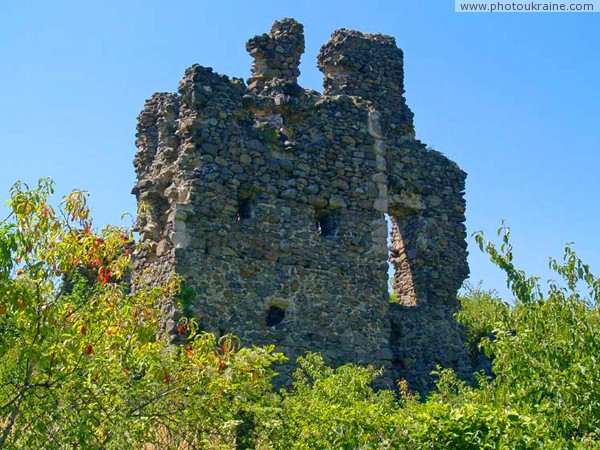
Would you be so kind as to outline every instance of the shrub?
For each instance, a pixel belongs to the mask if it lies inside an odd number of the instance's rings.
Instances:
[[[218,343],[213,335],[199,333],[193,320],[182,321],[179,330],[187,343],[174,347],[159,325],[165,320],[160,305],[176,296],[180,284],[176,276],[157,287],[153,273],[143,273],[133,277],[134,290],[123,279],[130,270],[132,231],[108,226],[98,232],[94,231],[84,192],[77,191],[67,196],[57,211],[49,203],[54,184],[41,179],[36,190],[18,183],[11,189],[11,216],[0,225],[0,406],[0,448],[69,448],[104,449],[139,448],[152,444],[157,448],[219,448],[230,448],[235,445],[239,429],[261,395],[270,390],[271,362],[282,359],[270,348],[241,350],[233,337],[224,337]]]
[[[467,285],[466,290],[463,294],[459,295],[460,309],[456,316],[458,322],[464,325],[466,334],[467,343],[472,355],[476,355],[480,353],[480,345],[483,339],[492,337],[494,331],[499,323],[505,319],[509,311],[509,306],[499,298],[496,292],[492,290],[482,290],[481,285],[473,286]]]
[[[551,258],[550,266],[562,279],[561,283],[554,281],[549,283],[547,293],[543,294],[537,278],[527,276],[513,265],[512,247],[509,240],[510,230],[503,226],[499,231],[502,243],[499,249],[489,241],[485,242],[481,233],[476,234],[477,243],[489,254],[492,261],[505,271],[508,285],[515,295],[515,305],[496,323],[495,340],[484,340],[484,345],[494,353],[493,370],[497,378],[493,381],[495,402],[504,408],[513,408],[525,414],[530,414],[544,420],[557,438],[574,441],[582,441],[596,438],[600,432],[600,329],[598,303],[600,282],[591,272],[589,266],[581,261],[567,244],[562,263]]]

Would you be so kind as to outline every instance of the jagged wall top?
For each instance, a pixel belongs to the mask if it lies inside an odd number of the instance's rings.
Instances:
[[[365,98],[373,102],[386,121],[385,127],[392,130],[401,127],[405,130],[412,130],[412,121],[413,115],[409,108],[405,105],[403,80],[404,76],[403,67],[403,51],[396,46],[396,40],[392,37],[379,34],[368,34],[346,29],[335,30],[329,41],[323,45],[318,56],[318,66],[325,76],[324,81],[324,93],[328,95],[336,95],[343,94]]]
[[[324,96],[347,95],[367,99],[373,102],[386,121],[386,128],[394,129],[402,127],[404,131],[412,129],[413,113],[405,106],[403,80],[403,51],[396,46],[395,38],[379,34],[369,34],[347,29],[340,29],[333,32],[330,40],[322,47],[318,57],[318,66],[324,75]],[[305,47],[304,26],[290,17],[274,22],[270,32],[251,38],[246,44],[246,49],[254,59],[252,67],[252,74],[248,81],[248,90],[257,94],[266,95],[279,91],[292,96],[301,94],[302,90],[297,84],[300,60]]]
[[[246,49],[254,59],[252,70],[252,75],[249,80],[249,86],[250,90],[257,89],[263,83],[273,79],[277,79],[287,82],[295,83],[300,73],[299,67],[300,58],[304,51],[305,45],[303,30],[303,25],[292,19],[286,18],[273,24],[270,33],[255,36],[246,43]]]

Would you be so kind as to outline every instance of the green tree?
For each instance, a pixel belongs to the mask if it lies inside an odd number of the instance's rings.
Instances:
[[[270,391],[271,363],[282,358],[270,347],[262,349],[243,349],[229,336],[217,341],[213,335],[199,333],[194,321],[182,321],[178,329],[186,344],[176,346],[160,330],[164,317],[160,305],[176,297],[181,281],[174,277],[158,287],[151,281],[157,278],[148,272],[130,277],[131,253],[136,251],[131,230],[108,226],[95,232],[84,192],[76,191],[65,197],[58,210],[48,203],[53,190],[52,181],[41,179],[36,190],[18,182],[13,186],[8,204],[12,214],[0,224],[0,407],[0,448],[141,448],[144,444],[150,448],[231,448],[239,438],[239,429],[259,398]]]
[[[547,292],[543,293],[537,277],[527,277],[524,272],[515,268],[509,228],[503,226],[498,232],[501,240],[500,248],[485,239],[481,233],[474,235],[478,244],[507,275],[507,284],[515,296],[514,305],[496,326],[495,340],[488,340],[485,344],[494,354],[493,370],[496,376],[494,382],[496,402],[504,408],[511,407],[538,416],[556,436],[578,442],[597,438],[600,433],[600,320],[598,305],[600,282],[591,272],[589,266],[579,259],[569,244],[565,247],[562,263],[552,258],[549,264],[561,281],[549,281]]]

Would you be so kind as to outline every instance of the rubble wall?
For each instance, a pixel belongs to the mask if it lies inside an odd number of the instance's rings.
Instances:
[[[274,344],[292,360],[310,350],[322,353],[329,364],[355,362],[386,367],[382,383],[392,385],[395,379],[406,378],[415,389],[425,389],[432,381],[428,374],[438,362],[466,371],[466,353],[452,313],[457,309],[456,292],[469,272],[466,262],[464,183],[466,174],[453,162],[415,139],[412,116],[403,96],[403,55],[392,37],[339,29],[319,53],[318,64],[325,77],[323,94],[301,88],[297,82],[304,43],[303,26],[291,18],[275,22],[270,32],[250,39],[245,46],[254,60],[248,84],[198,65],[188,68],[176,94],[154,94],[139,116],[135,166],[138,179],[134,192],[140,205],[138,227],[145,250],[137,256],[137,268],[158,267],[162,277],[174,272],[185,278],[187,310],[205,330],[221,335],[234,332],[245,344]],[[391,304],[388,292],[388,260],[394,268],[392,284],[399,302]],[[172,308],[171,332],[183,312]],[[392,224],[391,244],[388,249],[387,213]],[[293,363],[281,367],[283,378],[288,377]]]

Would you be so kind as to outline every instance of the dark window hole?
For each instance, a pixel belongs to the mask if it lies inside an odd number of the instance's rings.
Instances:
[[[270,306],[267,312],[266,318],[266,322],[267,326],[272,327],[280,323],[284,320],[285,316],[285,310],[279,307],[275,306]]]
[[[334,217],[334,216],[330,214],[326,214],[321,216],[317,218],[316,224],[316,229],[318,234],[323,237],[333,236],[336,232],[337,228],[337,222]]]
[[[239,203],[237,215],[237,220],[240,221],[244,219],[250,219],[252,216],[252,204],[250,200],[248,199],[243,199],[245,200],[240,200]]]

